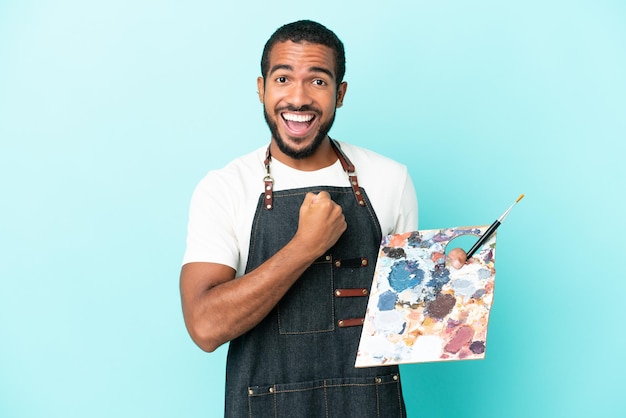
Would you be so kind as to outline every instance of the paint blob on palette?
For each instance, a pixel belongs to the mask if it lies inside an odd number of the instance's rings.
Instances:
[[[383,238],[376,267],[355,366],[364,367],[409,363],[478,359],[485,357],[488,321],[493,299],[495,276],[495,255],[496,233],[480,249],[462,269],[456,269],[446,262],[446,246],[455,247],[453,239],[462,235],[482,235],[489,226],[480,226],[418,231],[387,236]]]

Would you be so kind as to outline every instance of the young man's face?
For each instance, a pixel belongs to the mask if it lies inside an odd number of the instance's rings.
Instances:
[[[265,79],[261,77],[257,80],[260,101],[264,104],[265,117],[274,139],[280,150],[289,157],[296,159],[306,158],[314,153],[325,138],[333,123],[336,109],[341,106],[347,87],[345,81],[337,87],[335,71],[335,57],[332,49],[322,45],[303,42],[297,43],[288,41],[275,44],[270,52],[268,73]]]

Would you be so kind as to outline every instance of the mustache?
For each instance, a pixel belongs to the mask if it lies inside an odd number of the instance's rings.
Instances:
[[[321,111],[317,108],[313,106],[309,105],[303,105],[299,107],[296,107],[292,105],[287,105],[277,110],[280,112],[288,111],[289,112],[312,112],[317,114],[321,114]]]

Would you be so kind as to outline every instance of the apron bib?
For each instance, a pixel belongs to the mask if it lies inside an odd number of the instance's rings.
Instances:
[[[267,162],[266,192],[260,196],[252,228],[246,273],[256,268],[282,248],[295,234],[298,225],[299,209],[307,192],[328,191],[333,201],[342,207],[348,227],[336,244],[310,266],[294,284],[277,305],[255,328],[230,342],[227,365],[226,390],[226,417],[309,417],[406,417],[397,365],[357,369],[354,365],[381,237],[381,229],[365,192],[359,188],[350,161],[351,187],[312,187],[275,192],[268,188],[269,156]],[[332,142],[343,165],[347,160]]]

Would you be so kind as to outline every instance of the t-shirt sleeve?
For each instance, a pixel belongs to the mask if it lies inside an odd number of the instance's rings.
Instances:
[[[407,170],[405,177],[404,186],[400,198],[400,207],[395,227],[395,233],[401,233],[415,231],[418,229],[418,205],[417,198],[414,186],[410,176]]]
[[[183,259],[183,264],[194,262],[209,262],[222,264],[237,269],[239,258],[239,253],[236,241],[236,235],[233,228],[233,218],[236,212],[233,206],[233,200],[229,198],[229,193],[225,193],[220,186],[221,182],[218,175],[214,172],[210,172],[197,186],[192,195],[189,212],[186,249]]]

